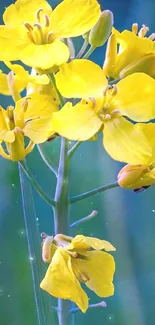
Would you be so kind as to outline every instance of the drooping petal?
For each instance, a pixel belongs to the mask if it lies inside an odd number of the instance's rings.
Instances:
[[[113,159],[123,162],[126,162],[132,165],[143,164],[147,164],[152,154],[152,150],[148,140],[141,130],[131,123],[122,117],[115,118],[105,122],[104,129],[104,137],[103,142],[106,150]]]
[[[79,259],[81,258],[78,258],[72,259],[72,263],[73,269],[78,267],[89,279],[86,283],[85,281],[86,286],[96,293],[98,296],[102,297],[106,297],[110,296],[114,294],[114,286],[112,282],[113,281],[113,277],[115,270],[115,265],[114,258],[109,254],[104,252],[98,251],[90,251],[85,254],[85,258]]]
[[[45,15],[46,14],[51,14],[52,10],[52,9],[48,3],[44,0],[37,0],[33,1],[29,0],[18,0],[13,4],[12,4],[8,7],[6,9],[3,15],[3,20],[5,24],[9,27],[17,27],[15,26],[22,27],[25,21],[26,22],[33,24],[37,22],[37,20],[36,13],[39,8],[43,9]],[[39,14],[42,15],[42,13]]]
[[[32,140],[35,144],[43,143],[43,142],[47,141],[48,137],[54,134],[55,133],[53,129],[53,132],[51,128],[52,116],[50,119],[48,115],[47,117],[43,117],[26,122],[26,124],[23,130],[25,135],[26,136]]]
[[[65,38],[70,37],[75,37],[83,34],[90,30],[96,23],[98,20],[100,16],[100,7],[97,1],[95,0],[65,0],[60,3],[52,13],[51,18],[51,27],[53,32],[59,37]]]
[[[60,65],[67,61],[69,57],[69,50],[67,46],[62,42],[57,39],[50,44],[37,45],[33,43],[29,44],[22,52],[20,56],[21,61],[29,66],[38,68],[43,69],[43,70],[48,69],[55,65],[59,66]]]
[[[103,249],[107,251],[115,251],[115,249],[113,245],[107,241],[98,239],[99,238],[90,237],[86,237],[82,235],[78,235],[74,237],[71,243],[67,248],[68,250],[73,249],[75,249],[75,251],[80,250],[88,250],[91,248],[95,249],[96,250],[101,250]]]
[[[64,106],[59,112],[53,114],[52,128],[58,133],[62,136],[67,138],[71,140],[77,140],[82,141],[90,139],[93,136],[97,133],[100,128],[102,124],[102,122],[98,117],[90,106],[86,104],[84,105],[80,104],[80,103],[74,106],[72,106],[72,104],[68,102]]]
[[[54,255],[51,263],[48,268],[44,278],[41,283],[40,286],[41,288],[57,298],[68,299],[76,303],[80,309],[84,312],[87,310],[88,306],[88,298],[86,294],[80,285],[73,272],[72,268],[71,259],[70,255],[61,248],[57,249]]]
[[[60,71],[56,75],[56,83],[59,90],[64,97],[69,98],[74,98],[72,97],[78,98],[99,97],[103,97],[103,90],[107,84],[107,80],[102,69],[98,65],[91,61],[83,59],[76,59],[69,63],[65,64],[60,67]]]
[[[126,116],[135,121],[144,122],[154,118],[155,116],[155,80],[151,77],[146,74],[142,73],[136,73],[131,75],[130,75],[118,82],[117,86],[117,92],[112,102],[113,109],[118,109],[121,113],[121,114]]]
[[[11,61],[18,60],[20,59],[20,55],[23,49],[31,43],[31,42],[27,35],[26,31],[22,32],[24,31],[20,28],[11,28],[4,26],[0,26],[0,54],[1,52],[0,59],[2,61]]]
[[[149,163],[153,162],[154,160],[155,162],[155,124],[153,123],[143,124],[145,123],[137,123],[135,127],[141,130],[145,135],[151,147],[152,151],[152,155],[151,155]]]

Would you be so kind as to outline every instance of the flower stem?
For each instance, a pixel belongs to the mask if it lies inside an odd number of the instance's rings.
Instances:
[[[83,55],[83,59],[87,59],[93,52],[95,49],[95,47],[91,46],[84,56]]]
[[[81,144],[81,141],[77,141],[72,147],[69,151],[68,149],[68,157],[69,159],[73,156],[75,152]]]
[[[41,197],[51,206],[53,207],[55,205],[55,201],[51,199],[51,198],[46,195],[41,187],[37,182],[29,169],[25,161],[23,160],[24,161],[20,161],[19,164],[22,168],[24,171],[30,182],[36,190]]]
[[[69,198],[69,162],[67,153],[68,151],[68,140],[62,138],[61,141],[60,159],[59,162],[58,173],[56,189],[55,196],[54,217],[54,220],[55,234],[61,233],[66,234],[70,233],[69,232],[69,211],[70,207]],[[59,325],[69,325],[69,312],[70,304],[68,301],[64,300],[58,299],[58,315]]]
[[[110,184],[99,187],[84,193],[76,196],[74,196],[70,198],[70,202],[71,204],[75,202],[79,201],[92,196],[101,192],[103,192],[110,189],[118,187],[120,185],[116,182],[111,184]]]
[[[79,52],[76,57],[76,59],[77,59],[81,58],[86,49],[88,45],[88,41],[89,40],[85,39],[83,44]]]
[[[119,79],[115,79],[108,82],[109,85],[113,85],[118,83],[121,79],[122,78],[117,78]]]
[[[57,178],[57,168],[54,164],[49,158],[49,157],[46,156],[44,149],[43,144],[38,144],[40,145],[37,145],[38,150],[40,154],[40,155],[45,163],[48,167],[56,176]]]

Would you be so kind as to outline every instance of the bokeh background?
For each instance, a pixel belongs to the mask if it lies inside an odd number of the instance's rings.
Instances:
[[[155,190],[153,186],[139,195],[119,188],[102,193],[73,205],[71,209],[71,218],[72,222],[87,215],[94,209],[98,210],[98,216],[73,230],[73,234],[81,233],[110,240],[117,249],[115,256],[117,268],[115,278],[115,296],[106,299],[107,308],[90,309],[84,316],[78,312],[75,316],[75,324],[104,325],[155,325]],[[0,324],[7,325],[42,325],[38,320],[36,308],[31,270],[31,263],[33,263],[36,276],[36,287],[45,270],[40,257],[40,243],[39,232],[53,233],[53,212],[30,186],[22,174],[23,195],[25,202],[25,209],[29,223],[28,227],[33,237],[34,248],[32,252],[28,251],[20,186],[18,164],[0,158]],[[121,167],[121,164],[114,162],[103,150],[101,137],[97,142],[84,142],[74,155],[71,166],[71,194],[75,195],[116,180],[117,173]],[[121,30],[125,28],[131,28],[132,23],[145,24],[150,27],[150,33],[155,32],[155,4],[154,0],[106,0],[99,1],[103,9],[109,9],[113,11],[115,18],[115,27]],[[56,182],[55,178],[43,163],[36,148],[33,153],[26,160],[38,181],[49,195],[53,196]],[[42,303],[45,303],[49,320],[43,325],[57,325],[57,319],[55,311],[46,303],[47,299],[50,304],[56,305],[56,300],[43,295]],[[59,150],[59,140],[54,142],[48,143],[43,146],[50,157],[57,163]],[[101,66],[103,62],[103,49],[97,49],[91,58]],[[0,10],[1,16],[6,6],[11,5],[11,0],[2,0],[0,4]],[[1,95],[1,104],[5,107],[11,103],[11,98],[5,98]],[[96,303],[101,300],[89,291],[90,303]],[[49,1],[54,8],[60,1],[53,0]],[[36,295],[39,302],[39,287]]]

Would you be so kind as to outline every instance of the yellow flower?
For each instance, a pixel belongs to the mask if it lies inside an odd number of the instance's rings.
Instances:
[[[6,95],[10,96],[11,95],[15,101],[16,101],[20,99],[20,94],[27,86],[30,81],[33,85],[40,85],[40,87],[44,85],[48,85],[50,81],[47,75],[34,75],[36,76],[29,75],[29,72],[24,69],[21,65],[17,64],[12,64],[9,62],[4,62],[11,71],[7,74],[6,74],[1,71],[0,72],[0,94]]]
[[[114,291],[113,280],[113,276],[115,269],[115,265],[114,258],[109,254],[100,250],[115,251],[115,249],[109,242],[91,237],[86,237],[82,235],[78,235],[74,238],[59,234],[54,237],[48,235],[44,240],[42,249],[43,255],[43,260],[48,263],[50,263],[44,278],[40,284],[41,288],[57,298],[68,299],[76,303],[82,312],[86,312],[88,305],[88,296],[82,288],[79,282],[85,283],[86,286],[93,291],[100,297],[107,297],[113,295]]]
[[[136,127],[140,128],[144,133],[148,139],[150,145],[152,150],[152,153],[149,160],[147,164],[145,164],[145,157],[141,157],[140,161],[139,159],[139,164],[134,166],[132,165],[127,165],[122,168],[118,175],[118,182],[120,186],[127,189],[131,189],[135,190],[144,189],[153,184],[155,184],[155,140],[154,142],[155,136],[155,124],[153,123],[146,124],[140,123],[142,124],[137,124]]]
[[[47,140],[48,136],[53,134],[54,132],[51,131],[51,121],[53,112],[57,110],[57,105],[52,104],[50,96],[42,95],[35,93],[30,97],[26,97],[16,102],[16,107],[9,106],[6,111],[0,106],[0,141],[5,143],[5,146],[0,145],[0,155],[7,159],[15,161],[23,160],[26,155],[31,152],[33,148],[36,143],[41,143]],[[30,140],[27,146],[25,143],[25,136]]]
[[[129,76],[123,79],[115,86],[111,90],[107,85],[107,80],[103,74],[103,70],[94,63],[88,60],[75,60],[70,63],[62,66],[56,76],[57,87],[63,96],[68,98],[81,97],[85,98],[74,106],[68,101],[61,110],[53,115],[52,128],[61,135],[69,139],[83,141],[89,139],[99,131],[103,131],[104,136],[103,139],[104,146],[107,151],[114,159],[132,164],[138,164],[141,157],[145,158],[145,164],[149,160],[151,153],[151,149],[149,146],[148,140],[141,130],[133,125],[126,117],[136,121],[143,122],[148,121],[155,116],[155,80],[143,73],[137,73]]]
[[[153,34],[147,39],[146,35],[149,29],[144,24],[138,33],[138,25],[133,23],[132,30],[133,31],[125,30],[121,33],[113,27],[112,35],[109,39],[107,46],[107,51],[104,64],[103,69],[107,77],[111,77],[115,79],[119,78],[122,70],[131,64],[136,65],[137,62],[146,55],[151,53],[155,53],[155,49],[154,34]],[[145,70],[143,71],[142,63],[140,72],[145,72]],[[118,44],[120,46],[117,53],[117,48]],[[152,65],[152,58],[150,63]],[[144,68],[145,69],[145,63]]]
[[[33,1],[27,0],[17,0],[14,4],[10,5],[4,12],[3,18],[5,25],[0,26],[0,44],[1,60],[6,61],[20,60],[29,66],[39,68],[44,70],[52,67],[56,65],[57,66],[67,61],[69,57],[69,50],[63,41],[63,38],[74,37],[79,36],[90,30],[98,20],[100,15],[100,6],[96,0],[63,0],[53,11],[49,4],[44,0],[37,0]]]

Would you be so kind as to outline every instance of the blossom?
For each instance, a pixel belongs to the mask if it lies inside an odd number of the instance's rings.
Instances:
[[[0,42],[1,60],[8,61],[20,60],[29,66],[39,68],[44,70],[52,67],[56,65],[57,66],[67,61],[69,57],[69,50],[63,41],[64,38],[80,36],[90,30],[98,20],[100,15],[100,6],[96,0],[63,0],[53,11],[49,4],[44,0],[37,0],[33,1],[27,0],[17,0],[15,3],[6,8],[3,17],[5,25],[0,25]]]
[[[80,309],[84,312],[88,309],[88,297],[80,284],[80,282],[84,284],[90,289],[96,293],[99,297],[107,297],[113,295],[114,291],[114,287],[112,282],[115,269],[115,265],[114,258],[108,253],[100,250],[114,251],[115,249],[109,242],[91,237],[86,237],[82,235],[76,235],[74,238],[59,234],[54,237],[50,236],[45,237],[42,248],[44,262],[50,263],[44,278],[39,286],[52,295],[58,298],[67,299],[71,300],[77,304]]]
[[[42,95],[38,93],[35,93],[28,97],[23,98],[16,102],[15,108],[10,106],[5,110],[0,106],[0,141],[5,144],[4,148],[1,144],[0,146],[0,153],[4,158],[9,159],[15,161],[23,160],[26,155],[31,152],[35,144],[43,142],[47,140],[48,136],[53,134],[51,128],[51,121],[53,112],[57,110],[57,106],[52,102],[50,97],[46,95]],[[25,136],[30,140],[27,146],[25,143]]]
[[[154,139],[155,133],[155,125],[154,123],[150,123],[146,124],[142,123],[141,124],[137,124],[136,127],[140,128],[144,133],[148,139],[150,145],[152,150],[152,153],[146,165],[145,157],[141,156],[141,159],[139,160],[139,164],[134,166],[130,165],[129,164],[124,166],[120,171],[118,175],[118,182],[120,186],[127,189],[131,189],[136,190],[145,188],[153,184],[155,184],[155,143]]]
[[[57,86],[62,95],[68,98],[78,98],[83,97],[83,99],[73,106],[71,102],[67,102],[60,111],[53,114],[52,127],[59,134],[71,140],[75,140],[84,141],[89,139],[99,131],[104,133],[103,143],[106,150],[113,159],[128,163],[133,165],[138,164],[141,157],[145,158],[145,163],[147,163],[151,154],[151,149],[148,142],[149,142],[144,133],[128,119],[139,122],[150,121],[155,115],[155,80],[147,75],[142,73],[138,73],[128,76],[120,81],[112,88],[109,86],[101,68],[94,63],[88,60],[75,60],[68,64],[64,64],[56,75],[56,80]]]
[[[143,58],[148,54],[155,53],[155,49],[154,34],[147,38],[146,35],[149,29],[144,24],[138,33],[138,24],[132,24],[132,31],[126,30],[120,33],[119,31],[114,28],[112,29],[112,33],[107,44],[107,50],[103,67],[103,69],[106,75],[115,79],[119,78],[121,74],[121,71],[128,67],[128,65],[136,66],[137,62]],[[145,72],[145,61],[142,67],[142,63],[140,72]],[[150,65],[154,64],[154,57],[151,56]],[[117,50],[118,44],[119,45],[118,52]],[[144,67],[144,71],[143,70]]]

